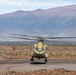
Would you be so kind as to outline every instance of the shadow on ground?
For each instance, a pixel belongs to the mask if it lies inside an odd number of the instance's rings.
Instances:
[[[46,62],[30,62],[30,64],[35,64],[33,65],[38,64],[46,64]]]

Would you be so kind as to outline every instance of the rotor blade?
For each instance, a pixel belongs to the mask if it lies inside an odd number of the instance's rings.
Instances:
[[[0,35],[0,37],[7,38],[13,38],[26,40],[33,40],[34,41],[35,40],[36,42],[37,38],[27,37],[16,36],[10,35],[4,36],[6,35]]]
[[[18,34],[14,34],[14,35],[27,37],[38,38],[51,39],[67,39],[72,38],[76,38],[76,37],[66,37],[68,36],[62,37],[57,37],[53,36],[55,37],[51,36],[40,36],[28,35],[20,34],[22,35]]]
[[[25,37],[17,37],[11,36],[9,37],[14,38],[26,40],[38,40],[36,39]]]
[[[12,34],[15,36],[27,37],[38,38],[40,38],[40,36],[31,35],[19,34]]]
[[[30,38],[30,36],[33,40],[35,37],[36,40],[40,38],[45,39],[43,40],[48,39],[76,39],[76,37],[66,37],[68,36],[63,37],[59,37],[53,36],[55,37],[51,36],[37,36],[31,35],[19,34],[13,34],[13,36],[17,36],[22,38],[20,39],[27,39],[24,37]]]
[[[75,38],[76,40],[76,37],[45,37],[48,39],[74,39]]]

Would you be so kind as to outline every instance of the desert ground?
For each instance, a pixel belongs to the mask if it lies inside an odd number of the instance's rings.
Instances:
[[[0,45],[0,58],[9,59],[21,59],[19,58],[23,59],[26,58],[30,58],[30,55],[33,50],[33,46],[32,48],[33,45],[30,45],[26,44],[24,45]],[[71,46],[67,45],[59,45],[61,46],[57,45],[59,46],[55,45],[51,46],[53,45],[49,45],[47,50],[46,51],[49,55],[48,59],[49,58],[53,59],[51,58],[56,59],[76,59],[76,46],[74,45],[69,45]]]
[[[49,54],[48,61],[46,64],[42,62],[44,62],[44,59],[39,60],[35,58],[35,63],[31,64],[30,60],[31,56],[30,54],[33,50],[33,49],[32,45],[25,44],[23,45],[0,45],[0,75],[76,75],[76,45],[69,45],[71,46],[67,45],[48,45],[48,48],[46,52]]]

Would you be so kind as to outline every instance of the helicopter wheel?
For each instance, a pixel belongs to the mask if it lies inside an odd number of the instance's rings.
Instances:
[[[31,61],[34,61],[34,57],[33,58],[32,56]]]
[[[47,62],[47,58],[45,58],[45,62]]]

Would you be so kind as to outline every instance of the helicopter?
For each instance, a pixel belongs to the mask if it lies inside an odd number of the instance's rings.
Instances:
[[[38,43],[33,45],[34,47],[34,49],[32,53],[31,52],[32,59],[31,57],[31,61],[34,61],[34,57],[39,58],[37,59],[45,58],[45,62],[47,62],[47,60],[48,54],[46,53],[47,47],[47,45],[43,45],[43,41],[44,41],[40,36],[38,39]]]
[[[51,41],[51,39],[74,39],[75,38],[76,40],[76,37],[57,37],[43,36],[32,36],[19,34],[12,34],[14,35],[9,37],[19,39],[28,40],[32,40],[37,41],[37,43],[33,45],[33,51],[31,53],[31,59],[30,59],[33,63],[35,57],[36,58],[40,59],[44,58],[45,59],[44,62],[47,62],[47,59],[49,55],[46,51],[48,48],[46,44],[44,44],[44,41]]]

